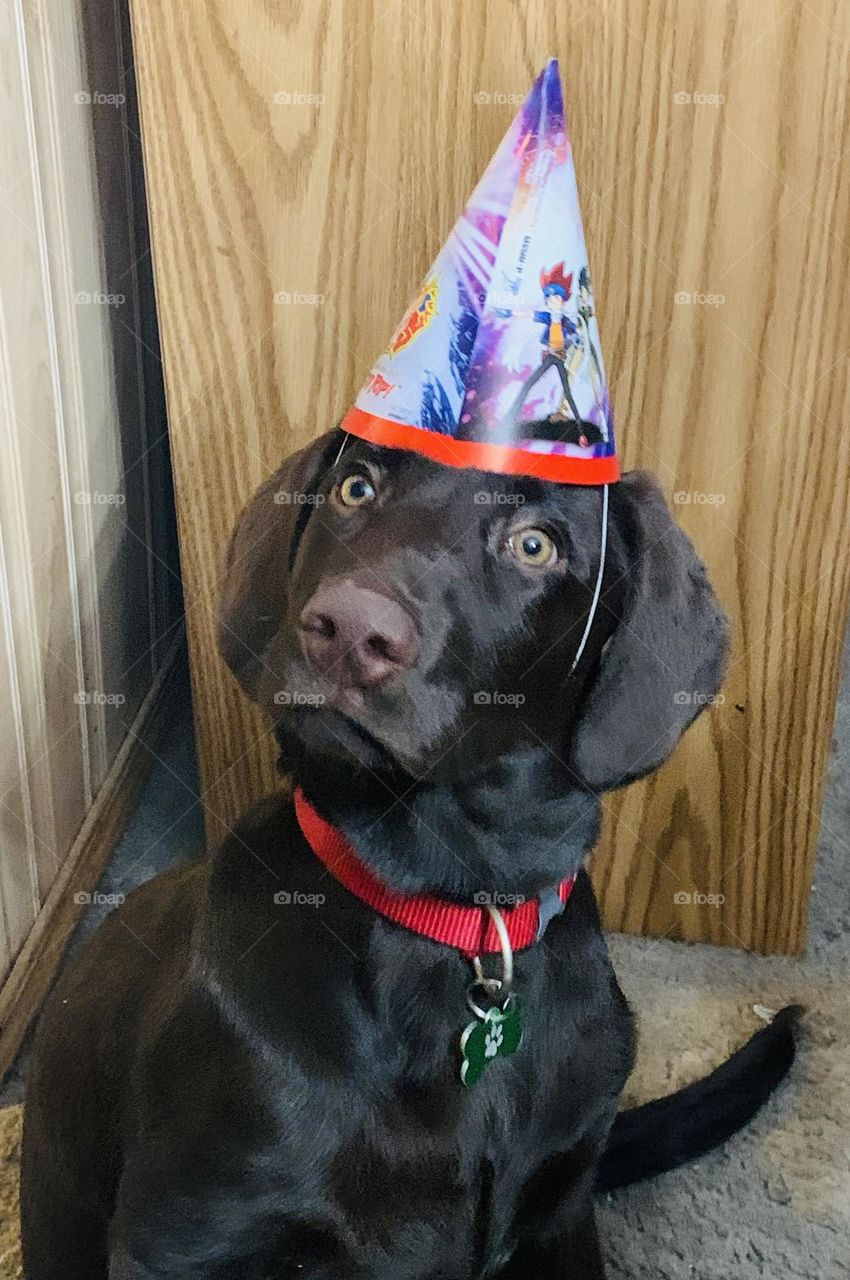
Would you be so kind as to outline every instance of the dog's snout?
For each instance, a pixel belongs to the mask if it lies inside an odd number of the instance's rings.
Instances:
[[[399,603],[385,595],[361,586],[350,579],[337,579],[321,585],[304,608],[300,617],[300,639],[303,652],[310,665],[342,687],[366,689],[379,687],[397,674],[414,666],[419,658],[419,641],[413,618]]]

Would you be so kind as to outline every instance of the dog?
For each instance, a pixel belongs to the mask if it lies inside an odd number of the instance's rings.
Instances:
[[[294,795],[286,788],[252,808],[211,857],[166,873],[136,889],[99,929],[47,1001],[34,1044],[24,1124],[21,1201],[26,1280],[515,1280],[600,1280],[606,1273],[594,1219],[594,1195],[697,1157],[748,1121],[786,1073],[793,1057],[795,1010],[785,1011],[704,1082],[617,1117],[618,1101],[633,1064],[635,1028],[608,957],[585,860],[598,838],[601,795],[657,768],[722,682],[728,626],[700,562],[649,475],[633,471],[608,490],[607,537],[597,606],[604,490],[444,467],[412,453],[369,445],[333,429],[286,461],[243,512],[230,545],[220,621],[220,651],[244,691],[269,714]],[[462,1084],[460,1043],[474,969],[463,950],[401,925],[350,890],[311,847],[298,805],[343,844],[396,904],[421,895],[464,913],[483,901],[540,902],[540,936],[513,956],[513,989],[523,1006],[523,1039],[511,1057],[495,1054],[474,1084]],[[498,1002],[509,959],[503,947],[480,960],[485,993]],[[554,886],[567,886],[547,922],[541,905]]]

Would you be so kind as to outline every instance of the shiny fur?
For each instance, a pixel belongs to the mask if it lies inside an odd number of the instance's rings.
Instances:
[[[598,835],[600,795],[660,764],[722,677],[726,624],[697,557],[648,476],[634,473],[612,488],[602,600],[582,660],[571,674],[599,566],[601,491],[443,468],[422,458],[360,444],[332,432],[285,463],[244,512],[230,548],[221,619],[221,652],[244,688],[273,718],[284,768],[388,885],[471,902],[481,892],[530,895],[578,871],[575,893],[540,942],[517,956],[516,984],[526,1007],[526,1038],[515,1058],[495,1061],[474,1088],[459,1084],[458,1039],[465,1023],[469,964],[456,952],[395,927],[342,889],[307,848],[285,791],[253,808],[210,858],[156,878],[139,889],[107,920],[53,992],[37,1035],[25,1122],[22,1209],[26,1274],[29,1280],[477,1280],[487,1277],[594,1280],[605,1274],[593,1217],[593,1187],[633,1056],[632,1020],[611,968],[584,862]],[[321,585],[348,578],[400,604],[414,621],[420,652],[415,666],[375,689],[353,689],[310,667],[298,622]],[[508,549],[511,531],[531,526],[548,530],[560,554],[545,571],[519,564]],[[370,475],[379,496],[364,509],[343,509],[338,482],[353,471]],[[302,903],[275,901],[280,892],[308,895]]]

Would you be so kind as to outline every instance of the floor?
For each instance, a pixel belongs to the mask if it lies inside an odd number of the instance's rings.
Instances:
[[[788,1083],[748,1130],[694,1166],[609,1197],[600,1204],[600,1224],[612,1280],[803,1280],[839,1280],[850,1275],[850,786],[850,678],[846,677],[839,702],[813,898],[809,944],[806,959],[760,958],[738,951],[613,936],[610,945],[620,981],[640,1019],[641,1043],[638,1066],[628,1088],[628,1101],[638,1101],[667,1092],[711,1069],[761,1024],[752,1006],[777,1007],[796,1000],[808,1007],[800,1058]],[[133,819],[98,887],[105,893],[122,892],[168,866],[199,853],[203,840],[188,691],[175,701],[174,724]],[[0,1111],[0,1280],[19,1277],[13,1215],[18,1113]],[[21,1100],[26,1066],[26,1049],[0,1094],[0,1106]],[[103,908],[91,908],[74,936],[71,954],[99,921]]]

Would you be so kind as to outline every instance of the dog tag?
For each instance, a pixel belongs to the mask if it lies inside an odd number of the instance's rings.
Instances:
[[[510,994],[504,1008],[493,1007],[470,1023],[463,1032],[460,1043],[463,1060],[461,1068],[461,1081],[466,1087],[478,1080],[490,1062],[497,1058],[512,1055],[520,1047],[523,1033],[521,1003],[516,996]]]

